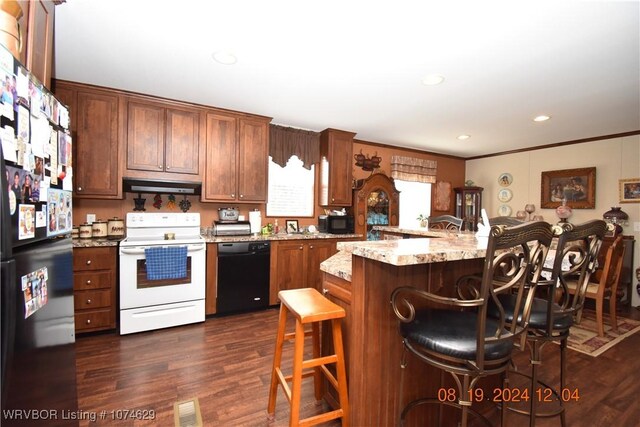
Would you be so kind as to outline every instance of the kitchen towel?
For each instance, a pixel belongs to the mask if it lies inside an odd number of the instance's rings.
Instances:
[[[165,247],[159,246],[145,249],[146,267],[148,280],[155,280],[176,279],[185,278],[187,275],[187,246],[173,246]]]

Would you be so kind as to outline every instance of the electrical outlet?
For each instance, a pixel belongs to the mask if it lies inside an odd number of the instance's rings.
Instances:
[[[638,221],[634,222],[634,232],[640,232],[640,222],[636,222]]]
[[[86,218],[86,222],[89,224],[91,224],[96,221],[96,214],[87,214]]]

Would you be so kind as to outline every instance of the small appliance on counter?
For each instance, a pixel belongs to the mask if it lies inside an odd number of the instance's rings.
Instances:
[[[225,221],[214,221],[214,234],[217,236],[243,236],[251,234],[251,225],[249,221],[237,221],[233,222]]]
[[[239,209],[235,207],[223,207],[218,209],[218,216],[219,222],[237,222],[239,218]]]
[[[354,233],[354,219],[352,215],[320,215],[318,218],[318,228],[320,232],[335,234],[347,234]]]

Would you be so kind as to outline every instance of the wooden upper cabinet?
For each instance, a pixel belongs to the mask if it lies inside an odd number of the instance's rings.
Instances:
[[[198,110],[185,108],[167,107],[161,104],[135,100],[127,102],[127,157],[126,164],[128,177],[183,179],[192,179],[200,175],[200,114]]]
[[[165,139],[165,171],[173,173],[199,174],[199,140],[199,126],[200,116],[198,112],[173,109],[166,109],[166,116]]]
[[[127,169],[131,170],[156,171],[164,171],[164,108],[152,105],[133,102],[128,102],[127,155]]]
[[[231,202],[265,202],[267,198],[268,136],[268,127],[269,119],[260,117],[241,117],[219,113],[208,113],[207,118],[206,169],[202,201]]]
[[[50,88],[53,58],[54,9],[55,5],[53,1],[43,0],[33,0],[29,1],[18,1],[17,3],[21,6],[23,13],[22,17],[18,21],[20,28],[22,43],[22,48],[19,59],[45,87]]]
[[[121,174],[120,163],[122,156],[120,128],[121,97],[112,92],[67,82],[54,81],[53,93],[59,100],[69,108],[69,112],[74,153],[73,163],[74,171],[74,197],[83,198],[114,199],[122,197]]]
[[[262,202],[267,200],[268,162],[268,123],[263,120],[255,120],[242,117],[239,121],[239,127],[238,168],[239,172],[238,181],[238,197],[240,201]]]
[[[327,129],[321,133],[320,140],[320,153],[321,157],[320,170],[321,182],[319,188],[319,204],[322,206],[350,206],[352,202],[352,178],[353,156],[353,140],[355,133],[332,129]]]
[[[75,196],[90,198],[122,198],[121,177],[119,163],[120,156],[119,131],[119,100],[117,95],[95,91],[78,90],[77,95],[77,113],[76,137],[74,143],[76,150],[76,156],[74,160],[74,170]]]
[[[236,200],[237,176],[237,162],[236,158],[237,134],[237,117],[217,114],[207,114],[206,161],[206,168],[204,186],[202,196],[203,201],[232,201]]]

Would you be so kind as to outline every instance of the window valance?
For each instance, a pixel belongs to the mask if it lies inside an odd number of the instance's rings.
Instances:
[[[428,160],[410,157],[400,156],[392,156],[391,161],[391,178],[407,181],[427,183],[436,183],[437,161],[433,160]]]
[[[303,163],[303,168],[310,169],[312,165],[320,161],[319,141],[320,133],[311,131],[270,124],[270,133],[269,154],[274,162],[284,168],[288,160],[295,154]]]

